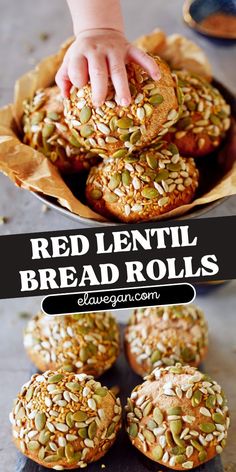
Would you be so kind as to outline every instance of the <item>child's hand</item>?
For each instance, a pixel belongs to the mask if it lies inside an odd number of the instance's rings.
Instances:
[[[80,88],[84,86],[90,80],[92,88],[92,98],[94,106],[101,106],[106,99],[108,87],[108,77],[110,76],[116,92],[116,100],[119,105],[128,106],[131,100],[125,64],[129,61],[137,63],[155,80],[160,80],[160,71],[154,59],[129,43],[120,31],[111,29],[94,29],[81,32],[77,35],[76,39],[66,53],[62,64],[56,75],[56,82],[60,89],[64,97],[68,97],[70,89],[72,84]]]

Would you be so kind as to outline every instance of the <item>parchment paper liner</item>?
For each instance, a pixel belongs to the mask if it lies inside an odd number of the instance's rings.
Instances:
[[[0,110],[0,170],[12,180],[17,186],[55,198],[61,206],[65,207],[73,213],[85,218],[100,221],[106,221],[106,219],[92,211],[90,208],[83,204],[74,196],[54,165],[41,153],[22,143],[18,138],[22,113],[22,103],[25,98],[32,97],[34,93],[37,89],[47,87],[53,84],[55,75],[66,51],[66,50],[73,39],[69,39],[61,48],[57,54],[47,57],[40,62],[34,70],[30,71],[16,81],[15,88],[15,95],[14,104],[6,106]],[[222,178],[213,189],[195,200],[190,204],[182,206],[163,215],[156,219],[163,219],[177,217],[186,213],[198,205],[203,205],[224,197],[236,194],[236,135],[235,128],[231,130],[231,137],[227,151],[224,152],[224,159],[228,159],[227,165],[229,170]],[[176,46],[180,55],[183,48],[184,41],[181,41],[181,48],[179,48],[179,36]],[[162,43],[159,53],[167,47],[163,41],[163,33],[160,38]],[[171,41],[171,49],[174,55],[173,38]],[[209,75],[209,68],[206,66],[206,75]],[[194,63],[198,61],[198,51]],[[80,178],[78,174],[78,187],[80,182]],[[184,62],[184,56],[181,62],[182,66]],[[201,57],[201,69],[203,62]]]

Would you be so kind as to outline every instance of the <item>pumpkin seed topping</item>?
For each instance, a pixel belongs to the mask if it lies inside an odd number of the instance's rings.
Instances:
[[[122,129],[129,129],[132,125],[133,127],[133,121],[132,119],[127,117],[124,117],[120,119],[117,122],[117,126]]]
[[[207,433],[213,433],[211,432],[215,431],[215,427],[214,423],[201,423],[200,426],[201,431]]]
[[[162,459],[164,451],[163,453],[163,451],[162,447],[159,445],[155,447],[152,450],[152,456],[155,461],[160,461]]]
[[[93,134],[94,130],[92,126],[87,124],[85,124],[80,127],[80,132],[81,136],[85,138],[89,137]]]
[[[219,424],[223,424],[225,423],[225,419],[223,415],[219,413],[213,413],[212,418],[215,423]]]
[[[34,113],[33,117],[32,115],[31,124],[34,125],[39,124],[44,118],[45,113],[42,111]]]
[[[53,133],[55,129],[55,125],[53,124],[45,124],[43,127],[42,132],[42,136],[46,139],[50,137]]]
[[[146,117],[149,118],[152,116],[153,112],[153,106],[147,103],[145,103],[143,107],[145,111]]]
[[[94,421],[91,423],[90,424],[88,428],[88,436],[90,439],[94,439],[95,436],[97,431],[97,425],[95,421]]]
[[[216,395],[212,394],[206,399],[206,407],[210,409],[215,407],[216,403]]]
[[[52,376],[47,379],[48,383],[50,383],[54,384],[59,382],[63,379],[63,375],[61,374],[56,374]]]
[[[157,106],[155,105],[160,105],[163,101],[164,99],[162,95],[158,94],[154,95],[152,95],[149,99],[149,103],[152,105]]]
[[[130,137],[130,140],[131,144],[135,144],[139,141],[141,137],[141,133],[140,130],[136,130],[138,131],[133,132]]]
[[[46,417],[45,413],[37,413],[35,417],[35,425],[37,430],[39,431],[43,430],[44,427],[46,423]]]
[[[148,429],[153,430],[158,427],[158,424],[152,419],[150,419],[147,423],[147,425]]]
[[[118,201],[118,196],[115,194],[110,192],[106,192],[104,195],[104,200],[110,203],[114,203]]]
[[[183,358],[185,362],[189,362],[194,360],[195,356],[193,352],[190,348],[187,347],[183,349],[181,353]]]
[[[137,436],[138,432],[138,427],[136,423],[131,423],[129,426],[129,431],[128,429],[129,435],[133,438],[135,438]]]
[[[153,199],[158,197],[158,192],[155,188],[149,187],[145,187],[142,191],[141,193],[144,198],[149,199]]]
[[[47,463],[56,462],[60,459],[57,454],[54,454],[50,455],[44,458],[44,461]]]
[[[66,386],[69,390],[73,392],[77,392],[81,390],[81,385],[77,382],[68,382],[67,381]]]
[[[176,447],[172,448],[171,453],[176,456],[177,456],[184,453],[185,451],[185,447],[178,446],[174,446]]]
[[[76,411],[72,416],[73,421],[80,422],[87,420],[88,416],[86,412],[79,410],[81,411]]]
[[[173,435],[179,435],[181,433],[182,427],[182,421],[180,420],[175,420],[170,422],[170,429]]]
[[[148,403],[147,404],[143,410],[143,414],[144,418],[146,416],[148,416],[152,409],[152,403],[150,402]]]
[[[67,444],[65,447],[65,455],[68,462],[69,460],[69,463],[72,459],[73,461],[74,455],[74,449],[72,445],[73,444]]]
[[[79,118],[81,122],[81,123],[85,124],[86,123],[90,120],[92,113],[91,108],[87,106],[84,106],[80,112],[79,117]]]
[[[31,387],[27,390],[26,397],[27,402],[28,402],[30,401],[32,397],[34,392],[34,388],[32,387]]]
[[[92,199],[97,200],[101,199],[102,197],[102,191],[99,191],[101,190],[94,188],[96,189],[92,189],[90,192],[90,195]]]
[[[158,162],[157,157],[156,157],[153,155],[147,155],[147,162],[149,166],[153,169],[157,169],[158,165]]]
[[[38,453],[38,457],[41,462],[44,458],[45,456],[45,448],[43,447],[41,447]]]
[[[193,394],[191,401],[193,407],[197,407],[201,403],[203,395],[201,391],[200,390],[196,390]]]
[[[152,354],[150,359],[153,364],[157,362],[159,359],[160,361],[161,356],[161,352],[159,350],[155,350]]]
[[[41,431],[39,435],[39,439],[38,439],[40,443],[40,444],[45,445],[49,442],[50,436],[50,431],[48,431],[44,429],[44,430]]]
[[[108,184],[109,189],[112,190],[113,190],[118,187],[121,181],[121,175],[118,173],[116,173],[112,175]]]
[[[165,438],[168,445],[171,449],[174,447],[175,447],[175,443],[174,443],[172,435],[170,430],[167,430],[165,433]]]
[[[126,155],[127,153],[128,152],[124,149],[120,149],[118,150],[113,153],[112,157],[116,158],[120,158]]]
[[[55,121],[59,121],[60,120],[60,116],[57,112],[51,111],[52,112],[47,112],[47,117],[51,120]]]
[[[199,461],[202,462],[206,461],[207,457],[207,452],[205,450],[201,450],[198,455]]]
[[[182,413],[182,408],[180,407],[172,407],[168,409],[167,412],[168,415],[181,415]]]
[[[155,421],[158,425],[159,427],[162,424],[163,420],[163,415],[161,411],[158,407],[155,407],[153,411],[153,417]]]
[[[32,441],[34,440],[30,441],[29,440],[27,447],[29,450],[33,452],[34,451],[38,450],[40,447],[40,445],[38,441]]]

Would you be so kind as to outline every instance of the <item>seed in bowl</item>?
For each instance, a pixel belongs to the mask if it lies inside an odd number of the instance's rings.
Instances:
[[[101,458],[112,445],[121,426],[121,410],[120,401],[108,388],[104,387],[91,376],[84,374],[76,374],[63,371],[48,371],[41,375],[37,374],[33,375],[28,383],[23,386],[15,401],[13,409],[9,416],[12,426],[13,439],[16,446],[22,453],[42,466],[57,470],[65,470],[83,468],[88,464]]]
[[[158,463],[175,470],[190,470],[208,461],[222,452],[225,446],[230,421],[226,398],[220,386],[207,375],[202,373],[193,367],[176,364],[176,366],[163,367],[154,369],[152,373],[146,377],[144,382],[133,390],[127,404],[127,415],[126,420],[128,435],[133,445],[149,458]]]
[[[181,305],[160,307],[150,307],[142,309],[135,309],[132,314],[125,332],[125,349],[127,358],[133,370],[139,375],[144,376],[148,374],[156,367],[174,365],[179,362],[193,366],[198,366],[203,360],[207,352],[208,346],[208,327],[203,313],[197,306],[192,305]]]
[[[24,346],[29,356],[32,361],[40,371],[62,369],[79,373],[86,373],[98,377],[112,366],[116,360],[119,354],[120,342],[120,336],[118,324],[110,312],[102,312],[100,313],[92,313],[71,315],[55,316],[47,316],[40,313],[33,317],[27,324],[24,335]]]
[[[91,169],[86,185],[86,196],[88,204],[98,213],[112,219],[127,222],[149,221],[180,206],[191,202],[198,186],[199,173],[193,159],[186,159],[180,156],[177,147],[172,144],[168,145],[164,142],[160,142],[154,149],[150,148],[129,156],[111,157],[105,160],[99,165]]]

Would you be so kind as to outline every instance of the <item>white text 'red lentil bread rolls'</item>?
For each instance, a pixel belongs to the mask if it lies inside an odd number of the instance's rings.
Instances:
[[[82,148],[81,145],[68,127],[65,122],[63,110],[63,102],[58,87],[54,86],[45,89],[41,89],[36,92],[32,100],[26,100],[24,103],[24,112],[22,120],[23,126],[23,142],[28,145],[41,152],[49,158],[62,173],[77,172],[87,170],[98,161],[98,157]]]
[[[145,382],[134,389],[128,401],[127,407],[127,431],[133,445],[149,458],[167,467],[177,470],[190,470],[211,459],[222,451],[226,443],[227,434],[230,422],[227,404],[224,394],[220,386],[208,376],[200,372],[195,368],[178,364],[173,367],[157,368],[147,377]]]
[[[119,355],[120,343],[120,337],[119,328],[115,319],[110,312],[102,312],[100,313],[92,313],[73,315],[54,316],[49,317],[40,313],[28,322],[24,335],[24,346],[29,356],[32,361],[40,371],[61,369],[78,373],[86,373],[98,377],[113,365]]]
[[[89,463],[100,459],[112,445],[121,426],[121,409],[120,402],[107,387],[103,387],[90,376],[65,372],[46,371],[43,375],[34,374],[28,383],[23,386],[15,401],[13,409],[10,415],[10,420],[12,424],[13,439],[16,446],[21,452],[34,461],[46,467],[56,470],[66,470],[85,467]]]
[[[147,146],[155,139],[167,133],[169,127],[177,121],[179,115],[178,92],[176,83],[167,64],[160,59],[156,58],[161,74],[161,79],[156,82],[148,76],[146,72],[137,65],[130,62],[127,66],[127,72],[132,98],[131,104],[127,107],[121,107],[116,104],[114,87],[110,81],[106,102],[100,108],[94,108],[91,99],[91,86],[87,85],[80,89],[72,88],[70,98],[65,101],[65,117],[69,126],[76,134],[78,141],[88,149],[97,153],[102,157],[112,156],[117,157],[123,157],[127,153]]]
[[[193,305],[180,305],[176,306],[152,307],[134,310],[130,318],[129,323],[125,331],[125,349],[127,358],[133,370],[139,375],[144,376],[148,374],[156,367],[174,365],[179,362],[193,366],[198,366],[203,360],[207,352],[208,346],[208,327],[203,312],[197,307]]]
[[[180,153],[184,156],[198,157],[206,155],[212,152],[219,146],[226,134],[230,126],[230,107],[225,100],[219,91],[205,79],[195,74],[183,70],[176,72],[179,88],[182,93],[183,99],[182,112],[179,121],[172,127],[168,136],[170,140],[178,146]]]
[[[135,222],[152,220],[173,209],[191,202],[198,186],[199,174],[193,159],[186,159],[181,157],[176,146],[171,144],[159,143],[156,148],[144,150],[140,153],[118,158],[110,157],[97,166],[92,168],[88,177],[86,187],[86,198],[89,206],[98,213],[112,219],[128,222]]]

